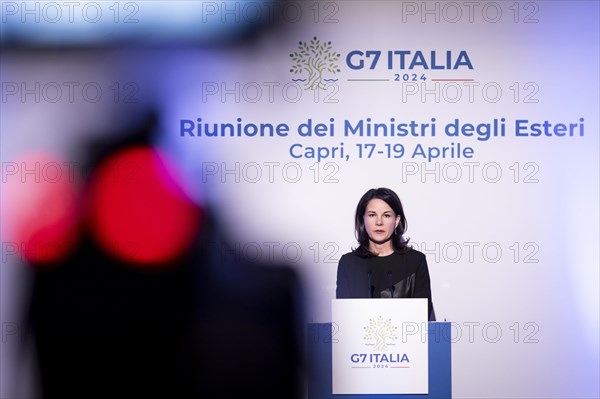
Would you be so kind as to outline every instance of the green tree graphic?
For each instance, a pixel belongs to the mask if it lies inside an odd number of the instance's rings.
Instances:
[[[365,333],[364,340],[375,340],[373,351],[387,351],[387,345],[386,340],[390,339],[396,339],[396,333],[397,327],[392,325],[391,319],[383,319],[381,315],[375,320],[369,318],[369,326],[364,327]]]
[[[309,76],[306,84],[304,88],[313,90],[320,89],[325,89],[322,75],[324,71],[328,71],[333,74],[340,72],[337,62],[341,54],[331,51],[332,46],[330,41],[326,43],[318,40],[316,36],[308,43],[299,41],[299,50],[289,55],[295,63],[289,71],[296,74],[306,71]]]

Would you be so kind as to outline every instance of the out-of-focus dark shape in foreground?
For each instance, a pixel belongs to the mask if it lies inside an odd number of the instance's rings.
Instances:
[[[303,300],[299,278],[289,265],[265,265],[249,264],[228,250],[227,238],[211,210],[186,200],[166,171],[170,171],[152,149],[151,140],[155,119],[150,117],[147,124],[117,143],[93,143],[90,161],[91,172],[79,196],[81,213],[76,244],[52,264],[34,268],[34,279],[28,317],[39,368],[40,390],[44,398],[172,397],[227,397],[238,394],[246,396],[256,394],[261,398],[299,398],[303,396],[304,380],[302,309]],[[120,175],[101,176],[114,160],[137,171],[129,180]]]

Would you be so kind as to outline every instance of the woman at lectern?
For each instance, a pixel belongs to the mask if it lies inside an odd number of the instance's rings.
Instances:
[[[336,298],[427,298],[429,321],[436,321],[432,302],[429,272],[425,255],[409,246],[408,240],[403,236],[407,228],[407,222],[400,199],[393,190],[386,188],[369,189],[362,197],[357,206],[355,216],[355,231],[359,246],[342,256],[338,264]]]

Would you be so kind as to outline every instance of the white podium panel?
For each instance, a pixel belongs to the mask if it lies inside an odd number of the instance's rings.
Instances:
[[[389,299],[333,299],[332,304],[332,384],[333,394],[428,394],[428,374],[427,315],[428,304],[426,299]]]

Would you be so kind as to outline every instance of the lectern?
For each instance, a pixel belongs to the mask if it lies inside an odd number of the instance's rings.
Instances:
[[[347,399],[375,398],[380,399],[427,399],[432,398],[447,399],[452,397],[451,382],[451,322],[426,322],[427,307],[426,300],[416,299],[346,299],[332,301],[332,323],[312,323],[308,325],[307,337],[308,385],[308,399],[340,398]]]

